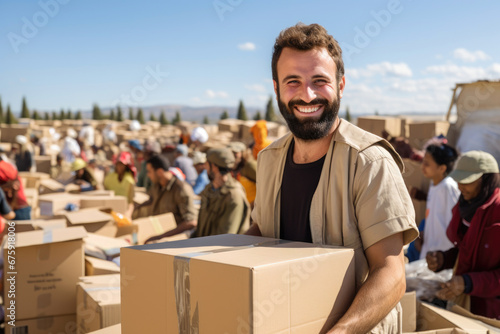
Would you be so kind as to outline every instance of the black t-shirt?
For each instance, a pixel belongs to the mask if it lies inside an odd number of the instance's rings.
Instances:
[[[280,238],[286,240],[308,242],[312,242],[312,238],[309,217],[312,198],[317,187],[320,177],[325,158],[324,156],[320,159],[314,162],[305,164],[297,164],[293,162],[294,141],[293,140],[288,151],[284,170],[281,188],[280,227]]]

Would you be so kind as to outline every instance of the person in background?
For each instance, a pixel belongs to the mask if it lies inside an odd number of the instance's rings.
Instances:
[[[247,148],[245,144],[241,142],[237,141],[236,141],[229,143],[228,148],[232,151],[235,158],[235,165],[232,171],[231,170],[231,174],[237,181],[241,175],[241,171],[246,163],[246,158],[245,160],[244,154]]]
[[[338,117],[338,113],[346,82],[341,48],[336,40],[321,25],[300,23],[281,32],[275,42],[271,65],[274,87],[279,108],[291,132],[263,149],[258,155],[257,192],[252,217],[253,223],[247,234],[323,245],[342,246],[354,249],[356,294],[345,313],[328,318],[320,332],[329,334],[346,333],[400,333],[402,329],[400,300],[405,292],[405,271],[403,247],[418,236],[413,205],[402,177],[403,161],[387,141],[361,129]]]
[[[16,215],[14,211],[10,207],[5,194],[1,187],[0,189],[0,215],[7,220],[12,220],[14,219]]]
[[[452,209],[456,204],[460,193],[456,182],[451,178],[448,175],[452,170],[458,155],[454,148],[446,144],[434,144],[427,146],[421,167],[423,175],[432,181],[427,195],[425,225],[420,237],[414,241],[416,249],[420,252],[420,259],[425,259],[427,252],[435,250],[449,249],[453,246],[446,236],[446,230],[451,219],[452,215]],[[409,194],[413,196],[418,190],[415,189],[411,189]]]
[[[250,130],[254,138],[254,143],[253,147],[252,152],[254,159],[257,159],[257,156],[260,151],[272,143],[271,142],[267,137],[268,136],[267,123],[265,120],[260,120],[255,123],[255,124]]]
[[[30,140],[32,144],[32,145],[38,147],[39,153],[39,155],[43,156],[46,155],[46,149],[45,140],[48,138],[44,138],[44,140],[42,140],[37,136],[33,134],[30,136]]]
[[[149,243],[167,237],[176,235],[193,229],[197,225],[196,216],[196,210],[194,204],[194,194],[191,186],[185,182],[178,179],[170,170],[170,165],[167,159],[161,155],[156,155],[147,160],[146,165],[148,176],[151,180],[153,184],[149,192],[150,199],[137,208],[150,206],[149,215],[157,215],[165,213],[172,212],[176,221],[177,227],[160,235],[150,237],[145,243]]]
[[[78,157],[80,157],[81,151],[80,146],[76,139],[77,138],[77,134],[75,130],[71,128],[67,130],[67,135],[64,139],[63,146],[61,152],[65,162],[70,164]]]
[[[135,164],[136,170],[140,173],[142,170],[143,163],[145,162],[143,150],[144,150],[144,146],[141,144],[139,140],[135,139],[134,140],[130,140],[128,141],[129,149],[132,154]]]
[[[128,206],[127,212],[123,213],[128,217],[131,218],[134,208],[134,202],[133,204],[136,170],[130,152],[120,152],[116,158],[114,172],[107,174],[104,180],[104,186],[106,190],[113,190],[116,196],[123,196],[127,198]]]
[[[185,144],[180,144],[176,146],[175,154],[174,167],[179,167],[186,177],[186,182],[192,186],[194,186],[197,177],[197,173],[195,168],[194,168],[192,159],[188,155],[188,148]]]
[[[137,184],[135,184],[139,187],[144,187],[148,192],[151,187],[152,183],[148,176],[147,177],[147,172],[146,163],[148,159],[155,155],[161,154],[161,147],[158,141],[149,141],[145,146],[144,155],[138,177]]]
[[[31,207],[28,205],[26,197],[24,193],[24,188],[20,179],[16,167],[0,158],[0,186],[4,192],[8,203],[14,212],[15,214],[14,220],[31,220]]]
[[[235,159],[233,154],[228,148],[222,148],[218,149],[210,149],[207,153],[208,175],[211,182],[201,193],[201,205],[199,214],[197,227],[192,237],[198,237],[222,234],[234,234],[243,233],[248,230],[250,221],[250,206],[246,198],[246,194],[241,184],[232,177],[230,172],[234,166]]]
[[[251,156],[248,160],[246,156],[245,158],[247,148],[245,144],[241,142],[231,142],[227,147],[233,152],[235,159],[235,166],[231,173],[236,180],[241,183],[245,190],[248,201],[253,209],[253,204],[255,199],[256,193],[256,162]]]
[[[81,192],[95,190],[97,189],[97,182],[93,174],[88,167],[86,162],[80,158],[76,158],[72,165],[72,170],[75,174],[74,183],[80,186]]]
[[[16,166],[18,170],[22,172],[25,171],[27,172],[32,171],[37,168],[36,167],[31,146],[26,136],[21,135],[17,135],[15,139],[18,145],[18,149],[15,155]]]
[[[207,142],[209,138],[209,136],[206,130],[202,127],[196,127],[192,132],[190,138],[191,142],[194,146],[196,148],[201,146]]]
[[[456,181],[461,194],[452,212],[452,218],[446,231],[449,239],[454,246],[452,248],[429,252],[426,257],[428,268],[436,272],[446,269],[454,268],[453,275],[450,281],[442,284],[442,289],[436,293],[436,297],[443,300],[452,300],[464,307],[469,308],[472,313],[483,316],[500,320],[500,182],[499,168],[496,160],[491,154],[480,151],[469,151],[459,157],[454,171],[449,174]]]
[[[193,187],[193,190],[196,195],[200,194],[210,182],[207,172],[206,167],[206,154],[198,151],[194,151],[193,154],[193,164],[198,174],[198,176]]]

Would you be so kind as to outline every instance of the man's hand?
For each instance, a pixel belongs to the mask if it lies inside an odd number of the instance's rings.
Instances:
[[[161,239],[162,237],[162,235],[157,235],[159,236],[154,236],[147,239],[144,243],[145,244],[153,243],[153,242]]]
[[[426,255],[426,259],[429,270],[436,272],[440,270],[443,266],[444,262],[444,256],[442,252],[438,251],[433,251],[435,252],[428,252]]]
[[[464,292],[465,288],[465,284],[464,279],[461,275],[454,275],[450,281],[441,284],[442,289],[436,292],[436,297],[443,300],[452,300]]]

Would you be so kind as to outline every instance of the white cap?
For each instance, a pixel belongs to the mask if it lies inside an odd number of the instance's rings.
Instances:
[[[202,164],[206,162],[207,161],[205,153],[199,151],[195,151],[194,153],[193,151],[193,155],[192,162],[193,160],[193,165]]]
[[[27,137],[23,135],[17,135],[15,138],[15,140],[18,144],[23,145],[25,145],[28,141]]]
[[[141,125],[139,121],[138,120],[134,120],[130,123],[129,127],[130,131],[139,131],[141,129]]]
[[[74,129],[70,128],[68,129],[67,130],[67,136],[72,137],[70,138],[75,138],[75,140],[78,136],[77,132]]]
[[[208,133],[207,132],[204,128],[200,127],[195,127],[197,128],[193,129],[191,136],[191,141],[198,141],[201,143],[205,143],[208,141],[209,137]]]

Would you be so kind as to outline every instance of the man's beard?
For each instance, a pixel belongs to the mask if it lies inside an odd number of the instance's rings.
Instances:
[[[308,141],[312,140],[316,140],[327,136],[337,117],[340,105],[340,95],[338,90],[336,98],[332,101],[322,98],[317,98],[307,104],[301,100],[291,100],[287,105],[280,100],[279,86],[277,90],[278,102],[278,106],[290,130],[294,136],[300,139]],[[320,105],[324,106],[323,112],[319,119],[313,119],[313,118],[301,120],[295,116],[293,112],[294,106],[311,106],[313,105]]]

